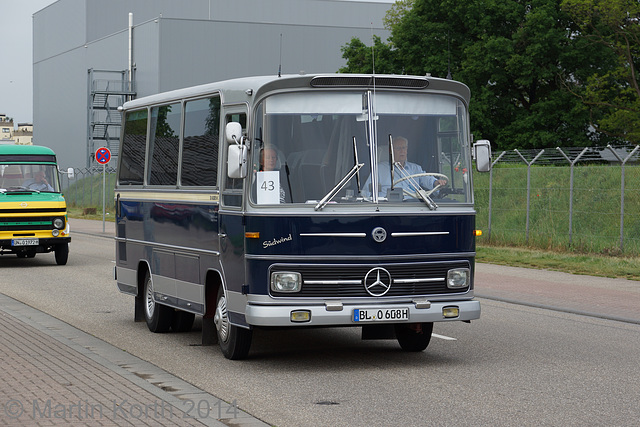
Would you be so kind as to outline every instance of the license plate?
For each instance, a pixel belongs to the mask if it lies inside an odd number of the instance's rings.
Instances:
[[[12,239],[12,246],[36,246],[40,243],[38,238],[30,238],[28,239]]]
[[[381,322],[404,321],[409,321],[409,308],[368,308],[366,309],[354,309],[353,316],[353,322]]]

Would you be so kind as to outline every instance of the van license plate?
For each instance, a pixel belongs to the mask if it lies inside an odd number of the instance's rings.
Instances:
[[[353,316],[353,322],[377,322],[381,321],[385,322],[398,321],[409,321],[409,308],[370,308],[366,309],[354,309]]]
[[[12,239],[12,246],[36,246],[40,243],[38,238],[31,238],[29,239]]]

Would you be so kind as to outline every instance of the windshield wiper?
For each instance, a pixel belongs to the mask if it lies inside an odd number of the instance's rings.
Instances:
[[[350,171],[327,193],[314,208],[316,211],[323,208],[328,203],[332,200],[335,196],[350,180],[354,175],[356,176],[358,195],[361,191],[360,184],[359,170],[364,166],[364,163],[359,163],[358,159],[356,138],[357,137],[353,136],[352,143],[353,143],[354,161],[354,165]]]
[[[334,198],[336,194],[350,181],[352,177],[358,173],[360,169],[364,166],[364,163],[360,163],[355,165],[354,165],[352,169],[334,186],[332,190],[331,189],[314,208],[316,211],[321,209]]]
[[[14,186],[7,189],[6,188],[6,192],[10,193],[11,192],[30,192],[41,193],[39,192],[41,191],[22,186]]]

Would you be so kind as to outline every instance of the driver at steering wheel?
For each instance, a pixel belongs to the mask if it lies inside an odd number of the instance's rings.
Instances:
[[[394,168],[394,179],[396,183],[393,188],[401,188],[412,193],[414,190],[410,179],[400,180],[403,176],[421,174],[426,173],[420,165],[408,161],[408,139],[401,136],[397,136],[393,138],[393,151],[395,163]],[[385,197],[391,185],[390,167],[389,162],[383,161],[379,163],[379,177],[378,181],[379,191],[379,196]],[[430,190],[437,186],[443,186],[447,184],[447,180],[443,179],[437,179],[435,176],[418,176],[413,179],[424,189]],[[365,183],[363,191],[367,196],[370,195],[371,177],[369,177]]]

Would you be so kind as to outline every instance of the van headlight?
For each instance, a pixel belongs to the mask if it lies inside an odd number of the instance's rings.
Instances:
[[[59,229],[63,229],[65,225],[65,222],[63,218],[57,217],[55,219],[54,217],[53,224],[54,228]]]
[[[448,288],[453,289],[458,289],[465,288],[469,286],[470,274],[470,270],[467,268],[458,268],[454,269],[448,270],[446,283]]]
[[[275,292],[287,292],[291,293],[295,292],[299,292],[301,288],[301,277],[300,273],[294,272],[271,272],[271,290]]]

